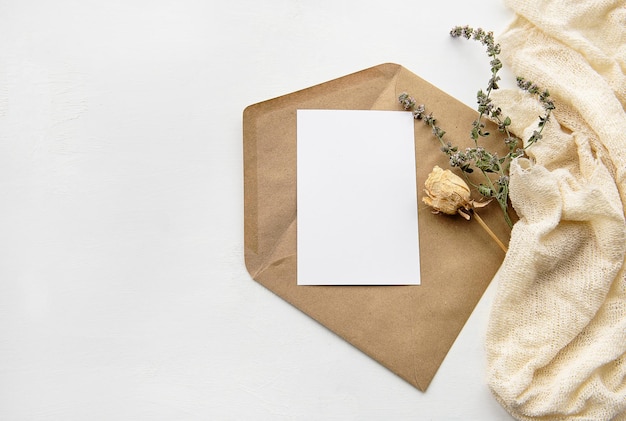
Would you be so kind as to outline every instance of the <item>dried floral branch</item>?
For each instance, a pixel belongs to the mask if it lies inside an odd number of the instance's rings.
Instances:
[[[499,88],[498,83],[500,79],[498,73],[503,64],[498,57],[501,51],[500,45],[494,42],[493,33],[479,28],[475,30],[467,26],[458,26],[449,31],[452,37],[476,40],[485,46],[487,55],[491,58],[491,76],[485,90],[478,90],[477,99],[479,117],[473,123],[469,134],[475,146],[463,151],[444,140],[445,131],[437,125],[433,113],[427,113],[424,104],[418,105],[413,97],[403,92],[398,99],[404,109],[412,111],[415,119],[421,120],[432,129],[433,134],[440,142],[442,151],[448,156],[450,165],[459,168],[467,181],[485,198],[496,200],[502,209],[507,224],[512,228],[512,222],[508,212],[509,180],[509,169],[512,160],[524,155],[526,150],[541,139],[543,130],[550,118],[552,111],[555,107],[548,90],[543,90],[533,83],[520,77],[516,78],[518,87],[536,97],[544,109],[544,114],[540,116],[537,128],[525,142],[510,132],[511,118],[502,114],[502,110],[493,103],[490,96],[492,91]],[[488,151],[478,141],[490,135],[485,129],[486,118],[498,125],[498,130],[505,135],[504,141],[509,151],[504,157],[499,157],[497,153]],[[475,169],[482,173],[484,181],[477,185],[471,182],[467,176]]]

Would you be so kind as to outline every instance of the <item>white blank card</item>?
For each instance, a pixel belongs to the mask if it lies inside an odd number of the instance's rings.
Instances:
[[[411,112],[362,110],[297,110],[297,277],[299,285],[407,285],[420,283],[414,136],[414,121]]]

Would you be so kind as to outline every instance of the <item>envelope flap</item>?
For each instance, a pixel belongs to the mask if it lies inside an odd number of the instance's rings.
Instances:
[[[475,222],[453,217],[434,215],[421,203],[423,183],[434,165],[447,166],[447,161],[429,127],[416,121],[415,132],[420,248],[421,286],[297,286],[297,255],[296,245],[297,225],[296,196],[296,110],[309,108],[332,109],[377,109],[400,110],[396,97],[403,91],[409,92],[433,111],[450,140],[461,145],[469,140],[469,129],[477,113],[399,65],[384,64],[291,94],[250,106],[244,111],[245,257],[248,270],[254,279],[419,389],[426,390],[444,358],[505,256]],[[488,206],[480,215],[505,242],[510,234],[497,206]]]

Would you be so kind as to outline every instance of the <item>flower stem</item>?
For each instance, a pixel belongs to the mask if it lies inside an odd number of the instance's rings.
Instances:
[[[487,225],[481,217],[474,211],[473,213],[477,221],[481,226],[498,245],[504,252],[506,255],[507,251],[507,248],[500,240]]]

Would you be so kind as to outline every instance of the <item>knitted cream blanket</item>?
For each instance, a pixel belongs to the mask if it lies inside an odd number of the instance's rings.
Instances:
[[[504,0],[516,13],[516,19],[498,40],[502,46],[502,57],[514,72],[549,90],[557,108],[540,141],[529,149],[529,159],[520,159],[511,167],[510,194],[513,205],[520,218],[513,228],[509,249],[498,276],[498,286],[486,337],[489,385],[499,401],[516,418],[522,420],[626,420],[626,228],[624,219],[626,202],[626,0]],[[513,132],[528,138],[543,111],[534,100],[512,90],[499,92],[493,98],[513,119]]]

